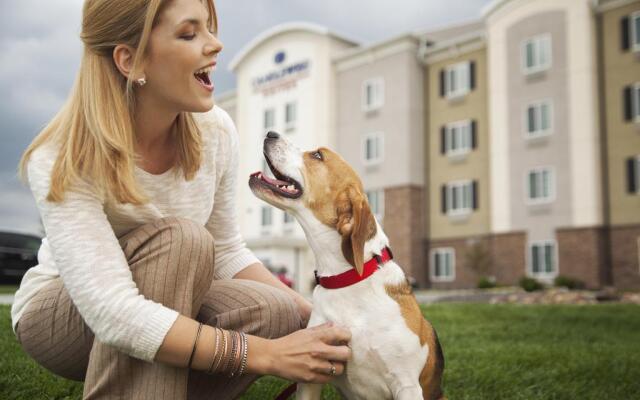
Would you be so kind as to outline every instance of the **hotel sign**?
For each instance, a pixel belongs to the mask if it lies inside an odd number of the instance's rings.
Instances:
[[[310,60],[305,60],[292,64],[288,65],[253,79],[252,84],[254,92],[261,92],[263,95],[268,96],[284,90],[289,90],[295,87],[299,80],[308,77],[310,68]],[[279,52],[275,57],[276,64],[281,64],[285,58],[284,52]]]

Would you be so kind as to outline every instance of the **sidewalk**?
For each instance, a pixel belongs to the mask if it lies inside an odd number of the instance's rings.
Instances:
[[[445,302],[482,302],[489,303],[493,297],[508,295],[521,292],[522,290],[517,287],[507,287],[503,288],[499,288],[486,290],[476,289],[446,290],[431,290],[425,289],[413,291],[419,304],[429,304]]]

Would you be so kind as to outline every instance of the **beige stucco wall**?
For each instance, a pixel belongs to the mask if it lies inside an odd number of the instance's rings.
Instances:
[[[428,86],[427,84],[428,98],[427,121],[428,127],[428,157],[429,163],[427,168],[429,199],[427,203],[428,223],[427,231],[430,239],[441,239],[477,235],[489,232],[490,224],[488,157],[489,135],[489,124],[487,110],[487,90],[486,49],[476,50],[427,65]],[[478,200],[479,208],[464,219],[453,219],[441,212],[441,186],[447,182],[462,179],[478,180]],[[477,148],[470,151],[463,160],[454,160],[440,153],[440,133],[442,125],[462,119],[475,119],[477,123]],[[449,100],[439,94],[439,75],[442,68],[463,61],[476,61],[476,88],[461,99]]]
[[[620,42],[620,19],[624,16],[640,10],[640,0],[632,4],[602,13],[602,35],[604,58],[604,87],[606,122],[606,128],[608,147],[608,175],[610,192],[611,224],[616,225],[635,224],[640,223],[640,195],[634,195],[627,193],[627,184],[626,159],[633,155],[640,155],[640,124],[624,121],[623,87],[627,85],[640,81],[640,53],[622,52]]]

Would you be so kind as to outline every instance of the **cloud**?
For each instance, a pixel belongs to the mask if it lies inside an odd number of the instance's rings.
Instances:
[[[41,230],[40,220],[38,210],[32,195],[28,188],[23,185],[13,173],[4,173],[0,175],[0,193],[3,193],[0,197],[0,230],[39,234]]]
[[[30,230],[39,225],[35,206],[28,190],[21,186],[14,176],[19,157],[33,138],[61,107],[68,95],[79,66],[83,43],[79,38],[83,0],[24,0],[16,1],[2,0],[0,4],[0,91],[3,95],[0,99],[0,188],[0,227],[6,226]],[[235,54],[255,36],[277,24],[293,21],[307,21],[322,24],[338,34],[343,34],[364,44],[385,39],[403,33],[435,27],[479,17],[481,8],[490,0],[459,0],[454,3],[448,0],[348,0],[217,0],[220,27],[220,37],[225,46],[219,60],[220,65],[214,77],[217,94],[235,87],[235,77],[226,68]]]

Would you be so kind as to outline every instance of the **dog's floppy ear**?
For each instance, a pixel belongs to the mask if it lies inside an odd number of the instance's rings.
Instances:
[[[339,194],[337,204],[337,218],[338,216],[337,229],[342,237],[342,251],[345,258],[357,271],[362,276],[364,260],[364,243],[376,235],[376,223],[365,196],[358,190],[350,186],[348,189]]]

